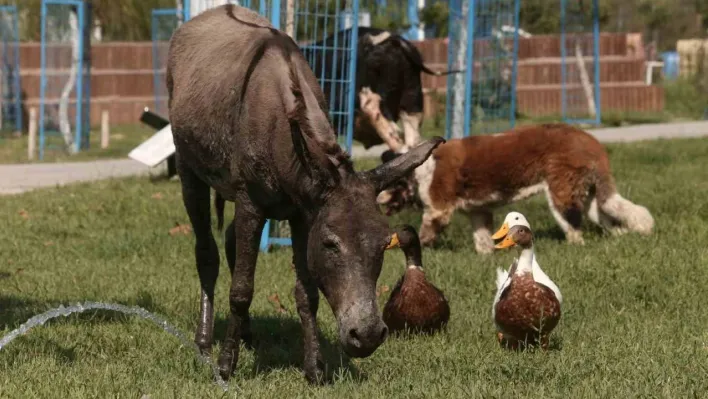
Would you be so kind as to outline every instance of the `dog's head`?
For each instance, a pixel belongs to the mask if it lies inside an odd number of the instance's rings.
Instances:
[[[377,198],[377,203],[384,206],[386,209],[385,213],[389,216],[399,212],[408,207],[415,209],[422,209],[423,205],[417,194],[417,183],[413,173],[412,173],[398,180],[390,187],[379,194]],[[400,155],[388,150],[381,155],[382,162],[385,163],[395,158]]]

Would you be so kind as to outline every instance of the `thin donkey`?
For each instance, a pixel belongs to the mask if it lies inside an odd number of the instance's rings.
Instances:
[[[260,234],[267,218],[290,221],[296,277],[295,298],[304,333],[304,372],[310,382],[323,382],[323,371],[316,322],[320,289],[325,296],[337,320],[340,343],[348,354],[355,357],[369,357],[386,338],[387,330],[376,305],[375,286],[382,266],[383,254],[390,242],[392,232],[375,202],[376,194],[423,163],[444,139],[438,138],[425,142],[392,161],[365,172],[355,172],[350,158],[338,145],[328,118],[325,98],[312,72],[294,41],[251,10],[232,5],[225,5],[208,10],[182,25],[173,33],[168,54],[167,79],[170,114],[184,203],[196,237],[195,255],[201,287],[201,309],[195,341],[205,354],[210,352],[213,339],[213,310],[214,290],[219,268],[218,249],[211,229],[210,208],[210,187],[236,206],[235,216],[226,233],[227,258],[232,277],[229,295],[230,311],[226,337],[218,361],[222,377],[229,378],[237,361],[240,340],[250,341],[249,307],[254,293],[254,275]]]

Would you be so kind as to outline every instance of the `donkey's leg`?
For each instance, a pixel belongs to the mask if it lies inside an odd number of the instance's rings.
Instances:
[[[225,242],[227,263],[231,274],[233,276],[235,267],[236,251],[235,224],[235,220],[233,220],[228,227],[225,233]],[[241,339],[248,348],[252,348],[252,335],[250,327],[250,317],[248,313],[242,321],[241,330]]]
[[[307,230],[301,220],[291,220],[292,240],[296,275],[295,294],[295,299],[303,330],[304,346],[304,370],[307,380],[311,383],[322,383],[324,379],[324,366],[320,350],[316,316],[318,311],[319,297],[318,287],[308,271],[307,262]]]
[[[196,175],[188,166],[178,161],[178,171],[182,186],[183,202],[191,222],[196,240],[195,253],[197,267],[201,288],[200,316],[195,337],[195,342],[203,354],[210,354],[213,341],[213,304],[215,284],[218,276],[219,268],[219,257],[218,248],[211,230],[210,199],[210,187],[200,179]]]
[[[226,379],[231,376],[234,365],[238,362],[239,348],[243,323],[247,324],[249,308],[253,297],[254,287],[254,276],[260,238],[260,234],[265,223],[265,218],[262,212],[246,198],[237,201],[234,219],[236,222],[233,230],[234,234],[231,245],[234,249],[232,254],[235,255],[231,284],[229,295],[230,313],[225,340],[219,357],[218,364],[222,378]]]

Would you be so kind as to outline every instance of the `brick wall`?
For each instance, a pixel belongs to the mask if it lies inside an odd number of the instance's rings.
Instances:
[[[154,99],[152,60],[152,44],[148,42],[110,42],[92,46],[91,111],[91,120],[94,125],[100,123],[101,110],[109,110],[113,123],[135,123],[145,106],[155,108]],[[601,95],[603,110],[630,111],[657,111],[663,109],[663,93],[660,87],[644,85],[644,54],[640,36],[636,34],[601,34],[600,47],[601,60],[600,71],[602,84]],[[517,96],[519,110],[530,115],[560,114],[560,37],[543,35],[519,40],[519,52]],[[40,47],[38,43],[22,43],[20,47],[22,87],[26,95],[26,107],[38,105],[40,82]],[[414,43],[420,50],[427,64],[434,70],[446,70],[447,46],[445,39],[431,39]],[[437,77],[423,74],[423,85],[426,96],[426,114],[429,118],[437,112],[445,112],[434,99],[432,92],[437,92],[443,100],[448,77]],[[54,71],[65,76],[69,70],[71,51],[67,46],[50,48],[52,59],[62,62],[66,67]],[[475,43],[475,53],[479,56],[489,50],[486,42],[478,39]],[[163,58],[167,52],[167,42],[160,46],[159,52]],[[166,111],[166,98],[162,98],[160,109]],[[60,84],[60,78],[56,78],[55,88]]]

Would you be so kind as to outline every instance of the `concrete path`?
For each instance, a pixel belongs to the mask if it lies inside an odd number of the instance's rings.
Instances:
[[[630,142],[635,141],[677,138],[702,137],[708,137],[708,121],[697,121],[695,122],[667,123],[663,124],[647,124],[622,127],[618,127],[595,129],[588,129],[587,131],[597,138],[601,142],[605,143],[620,142]],[[372,147],[366,150],[362,147],[357,147],[353,148],[353,158],[379,157],[388,147],[384,144],[376,146]]]
[[[88,162],[0,165],[0,194],[14,194],[42,187],[50,187],[72,183],[92,181],[115,177],[124,177],[151,173],[150,168],[132,159],[120,159],[118,160],[107,160]]]
[[[119,159],[88,162],[4,165],[0,165],[0,194],[15,194],[43,187],[50,187],[78,182],[84,182],[110,178],[152,174],[158,172],[138,162],[130,159]],[[602,142],[625,142],[666,138],[708,137],[708,121],[662,124],[651,124],[614,128],[593,129],[588,131]],[[354,147],[353,152],[353,158],[379,157],[386,148],[385,144],[365,150],[361,147]]]

